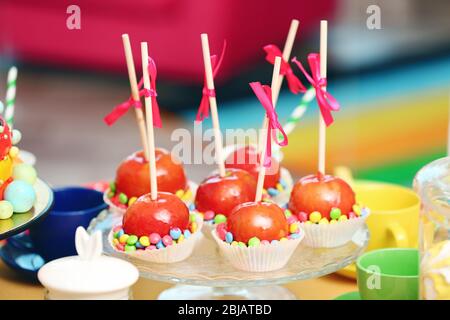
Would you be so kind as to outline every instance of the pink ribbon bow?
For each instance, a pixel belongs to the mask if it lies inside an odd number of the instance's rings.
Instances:
[[[308,74],[301,63],[294,57],[292,60],[301,70],[307,79],[315,89],[316,93],[316,97],[320,110],[322,116],[327,127],[332,124],[334,120],[331,111],[340,111],[340,106],[338,102],[331,94],[324,90],[327,85],[327,79],[320,76],[320,55],[316,53],[312,53],[308,55],[308,61],[310,68],[312,76]]]
[[[282,125],[279,123],[277,114],[273,105],[272,102],[271,88],[269,86],[263,85],[259,82],[251,82],[250,86],[254,92],[261,104],[265,109],[268,120],[268,129],[270,133],[267,136],[266,148],[266,152],[264,162],[264,166],[267,168],[271,166],[271,156],[272,152],[271,143],[272,139],[280,146],[286,146],[288,143],[288,139],[287,135],[284,131]],[[281,142],[278,139],[277,130],[281,133],[283,138]]]
[[[204,79],[204,86],[202,92],[202,98],[198,110],[196,117],[196,122],[200,122],[209,116],[209,98],[217,96],[214,89],[208,89],[206,81],[206,73]],[[224,41],[222,52],[218,61],[216,55],[211,55],[211,62],[213,70],[213,77],[214,79],[219,70],[222,63],[226,47],[226,41]]]
[[[143,79],[141,78],[138,84],[139,93],[139,97],[143,96],[152,98],[152,105],[153,125],[156,127],[161,128],[162,124],[160,116],[159,107],[157,100],[156,84],[157,72],[156,65],[153,59],[149,57],[149,62],[148,69],[150,77],[151,84],[151,88],[147,89],[143,88]],[[128,100],[116,106],[104,119],[105,123],[109,126],[113,125],[117,120],[121,117],[133,106],[136,108],[142,108],[142,104],[140,100],[134,100],[131,96]]]
[[[295,75],[289,63],[282,58],[281,63],[280,74],[286,77],[290,91],[295,94],[302,93],[306,92],[306,88],[301,82]],[[282,57],[282,53],[276,45],[271,44],[267,45],[263,48],[266,53],[266,59],[269,63],[274,64],[275,59],[277,56]]]

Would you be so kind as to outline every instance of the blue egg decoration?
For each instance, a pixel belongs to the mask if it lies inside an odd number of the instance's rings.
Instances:
[[[17,180],[10,183],[7,187],[5,191],[4,196],[5,200],[10,202],[12,205],[15,213],[22,213],[27,212],[34,206],[36,199],[36,194],[34,189],[32,185],[24,181]]]

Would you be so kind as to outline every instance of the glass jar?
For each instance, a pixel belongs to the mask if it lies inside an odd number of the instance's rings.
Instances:
[[[446,157],[432,162],[421,169],[417,174],[414,180],[414,188],[421,198],[421,210],[419,227],[420,245],[420,294],[422,299],[440,300],[445,299],[450,299],[450,158]]]

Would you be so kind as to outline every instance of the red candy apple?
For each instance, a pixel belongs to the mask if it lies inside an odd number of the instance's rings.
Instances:
[[[270,241],[275,240],[279,240],[283,237],[288,237],[288,223],[283,211],[279,206],[273,203],[263,202],[250,202],[239,205],[235,208],[229,216],[227,220],[227,225],[228,229],[233,235],[235,241],[240,241],[247,243],[250,238],[255,237],[259,238],[259,240],[265,240]]]
[[[123,228],[126,234],[140,236],[148,236],[152,233],[158,233],[161,237],[168,234],[171,228],[178,228],[182,230],[188,229],[189,221],[189,211],[187,207],[176,195],[165,192],[158,192],[157,200],[152,200],[150,194],[146,194],[142,196],[132,205],[128,208],[123,218]]]
[[[5,156],[7,156],[12,146],[12,136],[11,131],[5,120],[0,116],[0,128],[1,126],[0,133],[0,161],[4,159]]]
[[[226,168],[236,168],[244,170],[249,172],[256,180],[258,176],[260,155],[257,152],[256,148],[252,146],[246,146],[238,149],[228,156],[225,162]],[[277,183],[280,179],[280,166],[278,161],[273,157],[271,157],[271,166],[268,168],[266,168],[266,174],[264,182],[264,188],[275,188]]]
[[[355,203],[355,195],[351,187],[342,179],[329,175],[320,174],[315,175],[309,175],[302,178],[294,185],[289,202],[289,209],[295,214],[299,214],[300,212],[304,212],[308,214],[314,211],[317,211],[321,213],[323,217],[330,219],[330,211],[333,207],[341,209],[342,214],[348,215],[348,213],[352,211],[352,207]]]
[[[256,191],[256,180],[246,171],[238,169],[226,169],[226,177],[222,177],[218,174],[214,174],[203,181],[199,186],[197,190],[195,202],[196,209],[202,212],[210,210],[218,214],[222,214],[226,216],[231,212],[234,207],[242,203],[252,201],[254,200]]]
[[[125,194],[129,197],[137,197],[150,192],[149,163],[145,160],[143,152],[139,151],[131,155],[120,164],[117,170],[116,177],[116,185],[117,191]],[[156,159],[157,179],[158,191],[174,193],[180,189],[185,190],[187,183],[186,176],[182,164],[174,162],[170,153],[166,149],[157,148],[155,153]]]

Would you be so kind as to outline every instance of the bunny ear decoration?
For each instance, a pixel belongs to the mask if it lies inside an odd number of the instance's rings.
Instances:
[[[83,227],[78,227],[75,234],[75,244],[76,250],[79,256],[83,260],[92,260],[97,257],[101,256],[102,251],[103,249],[102,245],[101,232],[99,231],[95,232],[93,235],[89,235]]]

